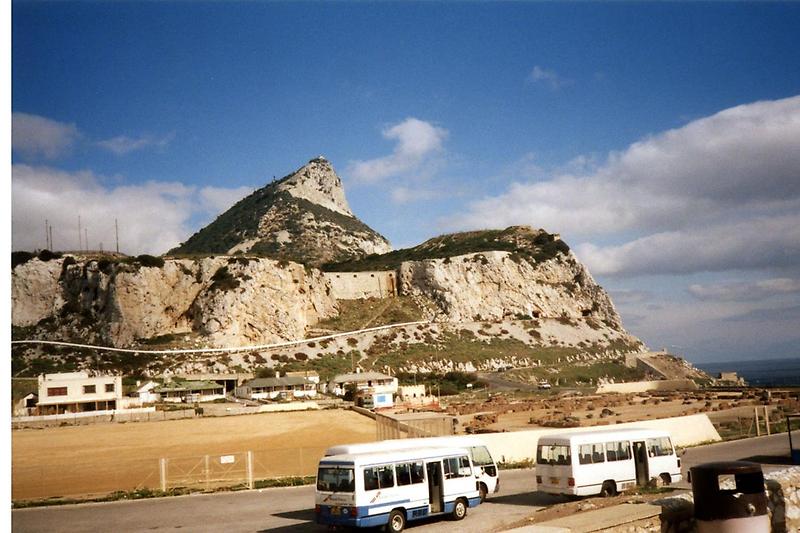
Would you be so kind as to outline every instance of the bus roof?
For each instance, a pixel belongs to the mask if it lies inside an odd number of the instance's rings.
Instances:
[[[381,451],[413,449],[421,447],[437,447],[441,446],[458,447],[486,446],[485,442],[479,437],[468,435],[458,435],[456,436],[433,437],[387,440],[363,443],[349,444],[339,445],[328,448],[325,452],[325,456],[358,453],[364,453],[376,451]]]
[[[570,432],[542,435],[537,442],[540,444],[563,444],[567,443],[578,444],[592,443],[600,441],[629,440],[642,439],[658,437],[670,437],[669,431],[646,428],[620,428],[618,429],[607,429],[590,431]]]
[[[409,461],[423,459],[433,459],[463,455],[468,455],[468,451],[464,448],[452,447],[437,447],[433,448],[419,448],[412,450],[400,450],[378,451],[366,453],[354,453],[335,455],[323,457],[320,461],[320,466],[328,464],[334,464],[341,465],[343,464],[356,466],[390,462],[396,462]]]

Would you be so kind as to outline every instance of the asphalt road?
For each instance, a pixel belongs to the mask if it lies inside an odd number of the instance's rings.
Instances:
[[[321,532],[327,529],[313,523],[314,487],[307,486],[130,501],[12,510],[12,531],[17,532],[84,532],[113,531],[122,533],[152,531],[185,531],[200,532],[211,531],[242,532]],[[532,514],[538,509],[562,501],[558,497],[535,492],[535,474],[533,469],[501,471],[501,491],[484,504],[469,511],[468,518],[457,524],[446,519],[433,519],[409,524],[408,530],[421,532],[460,531],[497,531]],[[787,463],[780,457],[788,457],[788,437],[784,434],[691,448],[682,455],[684,477],[691,466],[709,461],[754,459],[766,462],[765,471],[781,467],[778,463]]]

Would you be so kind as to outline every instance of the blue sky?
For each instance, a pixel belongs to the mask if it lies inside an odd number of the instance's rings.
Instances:
[[[251,190],[290,172],[320,153],[332,161],[343,180],[353,212],[400,248],[448,231],[524,223],[561,233],[615,300],[627,327],[654,348],[666,347],[697,361],[799,355],[800,293],[800,163],[800,5],[775,3],[642,4],[460,3],[320,3],[14,2],[12,9],[12,248],[44,247],[44,218],[53,224],[55,248],[78,248],[77,215],[81,216],[91,247],[113,245],[113,218],[120,219],[122,252],[162,254]]]

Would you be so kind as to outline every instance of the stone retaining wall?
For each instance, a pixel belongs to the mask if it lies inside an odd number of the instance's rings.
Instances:
[[[800,531],[800,467],[790,467],[783,470],[765,474],[765,483],[767,491],[768,509],[772,533],[786,533]],[[603,531],[606,533],[688,533],[697,531],[694,516],[693,496],[690,492],[650,502],[654,505],[660,505],[662,509],[660,520],[650,520],[624,524]]]

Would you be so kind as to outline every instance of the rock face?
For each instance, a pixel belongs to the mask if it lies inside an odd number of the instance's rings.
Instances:
[[[320,156],[291,174],[256,191],[236,204],[168,254],[217,254],[252,253],[314,265],[363,257],[370,254],[381,254],[391,250],[389,242],[354,216],[348,205],[340,179],[329,162]]]
[[[35,259],[15,268],[12,273],[12,324],[21,327],[43,324],[44,337],[79,340],[83,342],[107,342],[115,346],[127,346],[136,341],[166,335],[191,334],[205,346],[236,346],[268,343],[303,338],[306,328],[320,319],[337,314],[335,299],[329,296],[329,285],[318,270],[307,271],[302,265],[265,259],[237,257],[213,257],[196,260],[167,259],[160,267],[68,257],[46,262]]]
[[[596,283],[587,270],[570,251],[538,264],[512,258],[512,251],[493,251],[462,255],[450,258],[407,262],[401,264],[399,277],[400,293],[421,296],[435,303],[440,319],[457,322],[475,320],[498,320],[520,318],[595,318],[617,329],[622,329],[621,320],[606,292]]]

